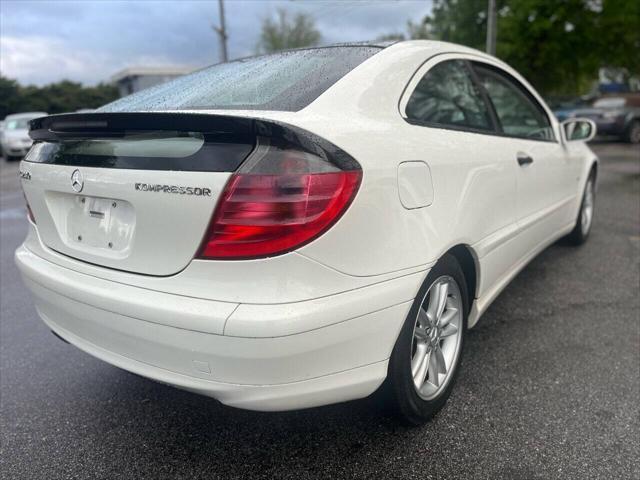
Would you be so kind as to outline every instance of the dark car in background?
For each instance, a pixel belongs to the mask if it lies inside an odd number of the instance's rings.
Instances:
[[[577,97],[579,98],[560,99],[548,98],[546,99],[558,121],[562,122],[567,119],[575,116],[574,112],[579,109],[589,108],[593,102],[594,98],[589,98]]]
[[[618,137],[625,141],[636,144],[640,142],[640,93],[626,93],[603,96],[595,100],[589,105],[577,105],[573,108],[558,108],[554,112],[560,121],[575,117],[579,117],[591,119],[596,123],[599,135],[609,135]]]

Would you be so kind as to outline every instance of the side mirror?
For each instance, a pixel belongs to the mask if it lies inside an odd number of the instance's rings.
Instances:
[[[561,124],[565,142],[580,141],[586,142],[594,138],[597,132],[597,126],[592,120],[581,118],[574,118],[565,120]]]

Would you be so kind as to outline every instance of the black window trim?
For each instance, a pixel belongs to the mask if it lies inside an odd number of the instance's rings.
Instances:
[[[465,66],[474,85],[481,97],[489,114],[494,133],[504,133],[497,112],[493,103],[491,100],[487,91],[481,83],[476,71],[473,67],[471,61],[464,59]]]
[[[507,72],[500,68],[477,59],[470,59],[461,55],[459,58],[449,58],[436,63],[429,68],[418,81],[418,82],[433,68],[442,63],[455,60],[464,62],[470,71],[469,73],[474,85],[478,90],[485,105],[490,114],[490,118],[492,125],[492,129],[479,129],[466,126],[458,126],[438,123],[415,119],[410,118],[406,116],[406,106],[399,112],[404,121],[412,125],[438,129],[494,136],[527,140],[548,143],[560,143],[558,139],[552,123],[547,113],[529,91],[520,82]],[[545,115],[549,122],[554,138],[550,139],[532,138],[533,137],[511,135],[504,132],[498,118],[494,105],[484,87],[480,82],[477,73],[473,67],[474,63],[492,68],[497,71],[505,74],[508,78],[513,80],[520,88],[526,92],[526,96],[534,101],[535,105],[539,106],[541,112]],[[399,105],[407,94],[409,99],[417,87],[418,83],[409,94],[408,88],[415,76],[431,58],[429,58],[419,66],[407,83],[399,100]],[[456,52],[445,52],[435,56],[448,54]]]
[[[540,103],[520,81],[504,70],[488,63],[475,60],[467,60],[472,71],[474,72],[472,77],[477,84],[478,88],[485,93],[486,99],[489,103],[491,111],[496,115],[496,119],[499,135],[505,137],[550,143],[559,143],[554,129],[553,124],[547,113]],[[547,119],[553,138],[554,139],[545,139],[532,137],[521,135],[515,135],[504,132],[496,110],[490,96],[482,84],[475,66],[477,66],[481,69],[485,69],[505,78],[514,85],[522,95],[530,101],[539,112]]]
[[[438,128],[448,130],[485,134],[497,134],[496,125],[490,109],[485,100],[481,90],[477,89],[480,94],[480,98],[484,104],[489,114],[488,119],[490,124],[488,129],[484,129],[467,126],[460,126],[415,119],[407,117],[406,110],[406,103],[400,116],[409,124],[434,128]],[[412,96],[421,80],[434,68],[439,65],[452,61],[458,61],[464,64],[464,68],[469,76],[475,88],[478,87],[471,72],[471,68],[468,64],[468,59],[464,58],[451,58],[438,62],[427,70],[420,78],[411,92],[408,96],[408,100]],[[405,87],[399,101],[400,104],[404,96],[407,95],[409,84],[414,80],[415,76],[430,59],[428,59],[420,65]]]
[[[422,120],[403,117],[406,122],[412,125],[422,126],[432,128],[456,131],[480,134],[495,136],[500,133],[493,129],[479,129],[466,126],[458,126],[426,121]]]

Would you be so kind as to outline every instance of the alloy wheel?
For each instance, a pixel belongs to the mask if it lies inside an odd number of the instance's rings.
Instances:
[[[582,234],[586,235],[590,230],[593,217],[594,205],[594,184],[592,179],[589,179],[585,188],[582,211],[581,214],[581,224]]]
[[[462,336],[463,314],[463,305],[459,286],[451,276],[442,276],[435,280],[427,292],[418,312],[414,327],[411,356],[411,373],[415,389],[420,397],[425,400],[430,400],[438,396],[446,387],[452,377],[459,356]]]

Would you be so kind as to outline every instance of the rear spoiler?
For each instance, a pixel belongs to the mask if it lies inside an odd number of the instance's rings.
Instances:
[[[36,141],[40,140],[54,142],[69,138],[92,138],[118,137],[132,132],[165,131],[196,132],[217,135],[233,135],[244,136],[253,138],[253,126],[254,120],[248,118],[214,115],[183,113],[161,113],[134,112],[130,113],[92,113],[52,115],[31,120],[29,134],[32,139]]]
[[[177,113],[165,112],[96,113],[76,113],[52,115],[35,119],[30,122],[29,136],[35,141],[58,142],[95,138],[114,138],[123,137],[127,134],[158,131],[196,132],[204,134],[207,143],[230,143],[250,145],[254,146],[258,137],[268,138],[273,144],[283,144],[303,150],[331,161],[345,170],[355,169],[358,164],[351,156],[335,145],[312,133],[297,127],[276,121],[227,115],[179,112]]]

